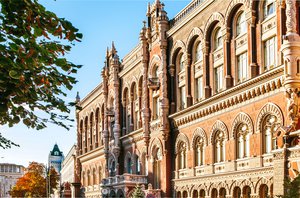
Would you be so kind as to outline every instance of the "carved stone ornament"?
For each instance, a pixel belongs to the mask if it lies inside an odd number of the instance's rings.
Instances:
[[[299,90],[296,88],[290,88],[286,90],[286,97],[288,101],[287,105],[287,109],[289,121],[290,126],[293,127],[294,130],[296,126],[299,118]]]

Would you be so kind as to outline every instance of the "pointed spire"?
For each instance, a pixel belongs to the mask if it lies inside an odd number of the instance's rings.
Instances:
[[[79,90],[78,92],[77,90],[76,101],[75,99],[76,103],[80,102]],[[56,144],[56,143],[55,142],[55,144]]]
[[[109,53],[109,47],[107,47],[106,53],[106,57],[108,57]]]
[[[150,2],[148,2],[147,15],[149,17],[151,15],[150,12],[151,11]]]
[[[112,41],[112,46],[111,50],[114,51],[116,51],[115,44],[114,46],[114,41]]]

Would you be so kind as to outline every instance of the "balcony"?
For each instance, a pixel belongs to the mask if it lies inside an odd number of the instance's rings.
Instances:
[[[145,186],[148,182],[147,181],[147,176],[143,175],[139,175],[124,173],[126,174],[120,175],[116,175],[116,176],[103,179],[102,183],[104,187],[105,186],[118,186],[122,187],[129,186],[134,186],[137,184],[145,184]]]
[[[158,89],[160,85],[159,78],[155,77],[151,77],[153,78],[148,78],[148,85],[149,89],[156,90]]]

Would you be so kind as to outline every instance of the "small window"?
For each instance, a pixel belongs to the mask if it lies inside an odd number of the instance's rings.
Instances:
[[[239,57],[237,57],[238,63],[238,83],[245,81],[247,78],[248,69],[247,66],[247,52],[244,53],[237,56]]]
[[[220,93],[218,92],[222,91],[223,87],[223,65],[220,66],[216,68],[215,69],[215,93]]]
[[[222,37],[221,30],[222,29],[218,28],[215,33],[214,39],[215,49],[215,50],[221,48],[223,46]]]
[[[197,77],[196,84],[197,87],[196,88],[197,93],[195,94],[197,94],[197,98],[199,102],[203,97],[203,78],[201,75],[198,79]]]
[[[179,67],[180,71],[184,70],[184,59],[183,55],[181,55],[179,65],[180,69]]]
[[[185,88],[185,86],[181,87],[180,88],[180,110],[184,109],[186,104]]]
[[[275,4],[274,0],[266,0],[264,4],[264,18],[266,18],[275,13]]]
[[[275,67],[276,53],[276,46],[275,37],[273,37],[265,41],[264,46],[264,58],[265,66],[264,68],[266,71],[271,69]]]
[[[198,61],[202,61],[203,59],[203,55],[202,46],[200,42],[197,46],[196,53],[196,63]]]

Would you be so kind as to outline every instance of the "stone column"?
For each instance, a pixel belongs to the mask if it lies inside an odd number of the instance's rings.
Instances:
[[[205,79],[204,96],[205,99],[209,98],[211,95],[210,77],[209,58],[209,43],[207,42],[205,42],[205,46],[203,52],[203,62],[205,66],[204,69]]]
[[[105,177],[108,177],[109,175],[109,166],[108,162],[109,152],[109,142],[108,125],[107,109],[108,95],[108,83],[107,85],[108,78],[107,74],[108,75],[107,67],[105,67],[102,73],[103,85],[104,105],[104,118],[103,134],[104,146],[104,150],[106,162],[105,169],[106,169],[105,173]]]
[[[174,64],[170,64],[169,67],[169,71],[171,79],[170,80],[171,82],[170,83],[172,87],[171,86],[170,92],[171,90],[171,95],[170,108],[171,114],[176,112],[176,100],[175,95],[176,93],[175,88],[176,90],[175,81],[175,66]]]
[[[296,14],[296,1],[292,0],[286,0],[286,25],[287,33],[284,37],[284,41],[281,50],[283,54],[284,58],[284,73],[285,75],[284,86],[286,90],[288,123],[290,127],[294,130],[299,129],[298,118],[299,120],[299,104],[300,82],[300,61],[298,57],[300,56],[300,38],[296,30],[297,25]]]
[[[256,18],[253,12],[254,11],[249,11],[251,12],[251,16],[248,21],[248,23],[250,26],[250,32],[249,35],[251,36],[247,38],[250,40],[250,48],[248,48],[248,52],[250,56],[250,77],[252,78],[256,77],[259,73],[259,68],[257,62],[257,52],[256,47],[257,49],[256,38]]]
[[[114,152],[116,163],[116,175],[119,175],[119,161],[118,161],[120,153],[120,143],[119,141],[121,129],[120,128],[120,96],[119,92],[120,82],[118,74],[119,72],[119,58],[117,54],[115,54],[112,60],[111,64],[113,68],[113,76],[114,96],[114,125],[113,129],[114,139],[113,154]]]
[[[229,27],[226,31],[225,38],[225,53],[226,61],[224,61],[226,66],[226,70],[225,83],[225,88],[228,89],[232,87],[233,85],[233,81],[231,69],[231,55],[230,38],[230,31]]]
[[[187,93],[186,95],[187,97],[186,96],[187,103],[187,107],[191,106],[193,103],[193,99],[191,93],[191,82],[192,84],[191,79],[191,54],[188,54],[187,52],[187,57],[185,61],[186,65],[185,67],[186,69],[186,82],[185,80],[186,92]]]
[[[143,136],[146,148],[148,148],[150,137],[150,128],[149,124],[150,120],[149,98],[149,91],[147,83],[148,81],[148,66],[149,62],[148,43],[146,36],[146,33],[148,33],[148,39],[150,39],[151,35],[149,26],[146,30],[145,23],[144,21],[144,26],[141,31],[140,34],[140,42],[142,45],[142,60],[143,68],[142,73],[143,71],[143,75],[142,90],[143,88],[142,94],[143,92],[142,101],[143,101],[141,113],[142,117],[141,117],[143,125]],[[148,154],[148,149],[146,149],[147,151],[147,156]]]

